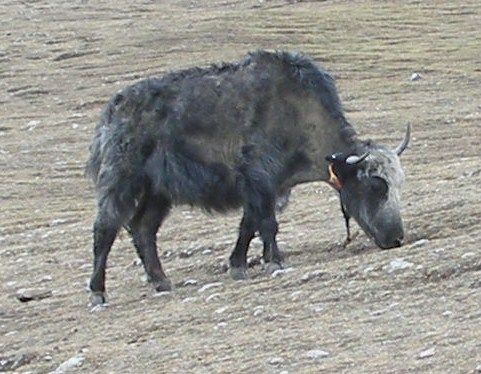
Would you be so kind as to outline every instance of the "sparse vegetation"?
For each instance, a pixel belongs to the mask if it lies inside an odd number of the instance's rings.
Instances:
[[[268,1],[173,0],[161,1],[4,1],[0,7],[0,258],[0,368],[45,373],[64,365],[81,365],[75,370],[87,372],[321,372],[474,372],[481,366],[481,260],[479,242],[481,235],[481,61],[480,44],[481,4],[477,1]],[[147,76],[183,67],[235,60],[256,48],[303,50],[334,75],[348,116],[361,135],[395,147],[409,121],[413,127],[413,142],[402,158],[407,180],[403,195],[407,242],[404,247],[382,252],[361,232],[347,248],[343,248],[344,224],[335,192],[323,184],[307,184],[293,190],[290,204],[280,218],[279,244],[288,255],[286,262],[292,269],[267,278],[255,258],[246,282],[233,282],[225,272],[225,262],[235,242],[240,213],[212,217],[187,207],[177,208],[158,235],[162,257],[175,288],[173,293],[155,295],[142,278],[143,272],[127,234],[118,239],[109,258],[108,285],[112,303],[109,307],[91,312],[85,287],[91,271],[91,230],[95,207],[94,191],[83,173],[89,143],[104,103],[120,88]],[[263,247],[257,241],[249,254],[258,257]],[[412,73],[418,73],[422,79],[411,81]],[[19,295],[28,295],[26,302],[19,302]]]

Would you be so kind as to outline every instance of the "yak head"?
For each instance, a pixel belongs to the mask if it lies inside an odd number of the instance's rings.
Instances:
[[[399,157],[408,145],[410,137],[410,126],[408,126],[405,137],[399,146],[394,150],[368,142],[362,144],[362,155],[337,153],[327,156],[330,179],[328,183],[340,193],[341,205],[345,215],[347,228],[350,216],[354,218],[360,226],[375,242],[378,246],[384,249],[402,246],[404,236],[403,224],[400,212],[400,203],[401,189],[404,179],[404,175],[400,162]]]

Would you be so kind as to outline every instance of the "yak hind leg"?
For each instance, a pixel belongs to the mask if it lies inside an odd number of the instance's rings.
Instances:
[[[128,205],[122,205],[114,195],[107,195],[100,199],[99,203],[97,216],[93,228],[93,253],[94,257],[93,270],[90,281],[89,287],[91,291],[90,301],[93,306],[104,304],[106,302],[105,289],[105,278],[107,259],[113,243],[122,224],[122,220],[128,212]]]
[[[92,306],[101,305],[106,302],[105,289],[105,278],[107,259],[113,243],[119,230],[118,226],[106,221],[100,212],[95,222],[93,231],[94,239],[93,251],[94,255],[94,261],[93,270],[90,281],[90,286],[91,294],[90,299]]]
[[[143,198],[135,215],[129,223],[129,232],[132,237],[133,243],[141,260],[148,278],[148,282],[153,284],[156,291],[169,291],[173,288],[171,282],[167,277],[160,262],[157,251],[156,238],[157,231],[168,214],[171,207],[170,201],[166,197],[150,194],[146,194]]]

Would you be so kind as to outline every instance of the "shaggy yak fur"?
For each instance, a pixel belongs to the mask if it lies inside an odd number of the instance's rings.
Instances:
[[[94,269],[90,284],[93,304],[105,302],[105,270],[108,254],[119,229],[124,226],[130,234],[150,280],[158,290],[170,290],[171,284],[164,272],[157,255],[156,233],[173,205],[186,204],[220,212],[242,207],[243,213],[237,242],[230,257],[231,275],[237,279],[245,277],[247,249],[257,231],[264,242],[264,260],[276,268],[281,267],[282,255],[276,244],[276,205],[285,202],[291,188],[299,183],[332,180],[328,167],[330,163],[335,167],[332,171],[343,174],[343,167],[325,156],[337,154],[337,161],[350,155],[370,154],[363,161],[355,165],[356,174],[345,172],[346,200],[342,205],[347,218],[352,215],[380,246],[390,247],[390,243],[377,240],[379,231],[389,237],[391,228],[385,230],[372,226],[371,204],[375,210],[392,199],[398,210],[402,171],[396,154],[384,147],[359,140],[354,129],[346,119],[332,78],[304,55],[285,52],[258,51],[249,54],[240,62],[185,70],[143,80],[124,89],[113,96],[106,106],[91,144],[87,170],[96,187],[98,198],[98,213],[94,226]],[[373,192],[359,180],[375,176],[393,191]],[[353,196],[349,189],[355,189],[353,200],[362,200],[364,195],[371,198],[367,207],[350,206],[349,197]],[[398,230],[393,234],[399,242],[402,232]],[[392,226],[400,223],[394,218]]]

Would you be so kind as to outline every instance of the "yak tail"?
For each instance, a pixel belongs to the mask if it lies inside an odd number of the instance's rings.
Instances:
[[[97,185],[97,182],[101,164],[101,145],[100,134],[101,133],[97,132],[89,148],[90,154],[86,164],[85,171],[85,176],[89,178]]]
[[[90,152],[89,158],[86,164],[85,171],[85,175],[93,180],[94,184],[97,184],[98,177],[102,161],[102,149],[105,135],[104,134],[108,127],[112,128],[111,122],[116,108],[122,98],[121,94],[117,94],[109,101],[105,107],[100,120],[95,129],[95,135],[89,148]]]
[[[107,105],[100,121],[96,127],[96,132],[90,147],[90,155],[85,168],[85,174],[93,180],[97,192],[99,212],[105,216],[110,222],[117,224],[123,224],[133,215],[139,196],[144,192],[147,185],[142,163],[143,161],[136,151],[136,142],[131,140],[133,135],[129,133],[131,127],[127,123],[117,122],[112,114],[116,105],[114,97]]]

